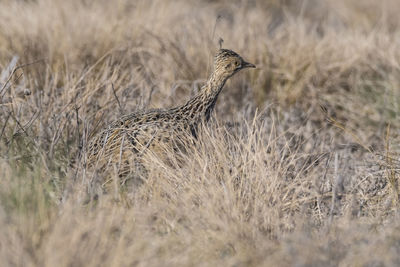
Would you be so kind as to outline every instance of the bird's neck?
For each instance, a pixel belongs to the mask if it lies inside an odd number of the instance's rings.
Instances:
[[[209,120],[211,114],[213,110],[218,97],[226,81],[230,77],[224,77],[223,75],[219,75],[216,71],[210,77],[205,85],[201,89],[199,93],[182,106],[178,108],[180,112],[186,114],[186,117],[189,117],[195,120],[203,120],[201,119]]]

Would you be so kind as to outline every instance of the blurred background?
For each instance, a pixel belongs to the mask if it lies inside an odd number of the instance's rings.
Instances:
[[[236,51],[258,67],[256,71],[243,73],[228,84],[217,107],[221,116],[233,121],[234,114],[246,108],[263,108],[270,105],[288,108],[300,108],[302,112],[323,119],[319,106],[324,106],[330,114],[356,128],[363,127],[361,135],[380,134],[387,124],[397,125],[399,109],[398,29],[400,24],[397,18],[399,6],[396,0],[372,1],[237,1],[132,1],[124,0],[112,1],[37,1],[3,1],[0,18],[0,64],[3,70],[11,69],[10,62],[17,56],[15,66],[37,62],[18,70],[14,78],[24,73],[18,80],[7,85],[31,90],[34,97],[38,91],[45,91],[61,103],[51,112],[56,113],[70,108],[65,107],[73,103],[81,107],[81,115],[90,120],[102,109],[104,113],[102,118],[109,122],[115,113],[108,111],[116,105],[111,88],[112,84],[120,97],[126,112],[149,107],[168,107],[183,103],[199,89],[212,70],[212,58],[218,48],[219,37],[224,40],[223,47]],[[3,71],[1,84],[5,84],[8,72]],[[15,91],[7,89],[2,91],[3,97]],[[372,136],[362,136],[366,141]]]

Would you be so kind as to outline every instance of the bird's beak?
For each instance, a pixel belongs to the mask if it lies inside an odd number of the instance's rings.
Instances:
[[[244,61],[242,64],[242,68],[256,68],[256,66],[255,65]]]

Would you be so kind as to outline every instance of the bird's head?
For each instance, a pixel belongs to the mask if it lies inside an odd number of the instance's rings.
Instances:
[[[255,68],[255,65],[254,65],[243,60],[243,58],[232,50],[224,49],[220,49],[216,55],[214,61],[214,71],[220,75],[226,77],[224,78],[228,78],[230,77],[242,69],[247,68]]]

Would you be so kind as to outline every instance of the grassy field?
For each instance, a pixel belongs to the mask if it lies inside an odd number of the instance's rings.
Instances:
[[[400,266],[400,260],[400,119],[400,6],[398,0],[315,0],[221,1],[37,0],[2,0],[0,4],[0,266]],[[218,101],[213,119],[203,130],[198,143],[177,159],[173,152],[168,152],[168,163],[152,155],[147,156],[148,173],[142,184],[130,188],[118,186],[117,175],[110,175],[115,185],[112,191],[93,200],[88,197],[89,171],[85,169],[84,153],[88,137],[122,114],[150,108],[167,108],[182,104],[199,90],[212,70],[212,59],[218,48],[218,38],[224,39],[223,47],[236,51],[258,68],[240,72],[227,83]]]

